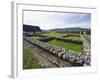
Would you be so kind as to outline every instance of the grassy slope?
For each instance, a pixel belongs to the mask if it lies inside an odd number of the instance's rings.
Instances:
[[[90,42],[91,42],[91,36],[89,35],[84,35],[85,38]]]
[[[74,36],[67,36],[69,37],[65,37],[65,39],[69,38],[70,39],[76,40],[80,40],[80,37]]]
[[[30,69],[35,68],[39,68],[39,65],[37,60],[35,59],[33,59],[32,55],[28,50],[24,48],[23,51],[23,69]]]
[[[37,39],[42,37],[36,36],[32,36],[32,39]]]
[[[54,32],[50,32],[50,33],[41,34],[44,35],[54,37],[58,37],[66,35],[67,34],[63,34]]]
[[[82,50],[82,45],[76,44],[65,42],[60,41],[56,40],[52,40],[48,42],[50,44],[62,47],[68,49],[73,50],[77,52],[81,52]]]

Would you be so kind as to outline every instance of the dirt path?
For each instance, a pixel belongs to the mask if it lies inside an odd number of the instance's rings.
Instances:
[[[83,41],[83,45],[86,55],[91,55],[91,48],[90,44],[85,38],[82,34],[81,36],[81,40]]]

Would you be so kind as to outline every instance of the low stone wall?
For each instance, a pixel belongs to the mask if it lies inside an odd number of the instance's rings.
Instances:
[[[80,37],[80,35],[74,34],[67,34],[69,35],[65,35],[61,37],[66,37],[71,36]]]
[[[79,40],[68,39],[60,38],[55,38],[56,40],[60,40],[61,41],[73,43],[78,44],[83,44],[83,42]]]
[[[46,42],[52,40],[56,38],[53,37],[47,37],[38,39],[40,41]]]
[[[23,38],[26,40],[35,45],[44,50],[49,52],[51,54],[60,58],[64,60],[69,61],[69,63],[73,65],[74,66],[83,66],[85,64],[90,65],[90,57],[85,55],[80,55],[80,54],[75,52],[71,50],[67,50],[67,51],[63,48],[56,46],[51,45],[44,42],[38,41],[40,40],[35,40]]]
[[[41,35],[41,33],[36,33],[38,34],[34,34],[28,35],[30,34],[26,35],[23,36],[29,37],[34,36],[45,37],[49,37],[45,35]]]
[[[47,37],[49,36],[38,34],[34,35],[35,36],[43,37]]]

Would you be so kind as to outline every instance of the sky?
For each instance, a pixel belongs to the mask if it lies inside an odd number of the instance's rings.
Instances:
[[[91,28],[91,14],[87,13],[73,13],[65,12],[67,13],[54,12],[50,12],[36,11],[24,11],[23,21],[24,19],[23,23],[29,25],[39,26],[40,28],[44,30],[48,30],[58,28],[67,28],[76,27],[87,28]]]

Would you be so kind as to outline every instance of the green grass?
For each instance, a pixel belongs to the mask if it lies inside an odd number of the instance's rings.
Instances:
[[[84,35],[84,37],[85,37],[87,41],[91,42],[91,36],[89,35]]]
[[[34,35],[36,36],[32,36],[32,39],[36,39],[41,38],[41,37]]]
[[[76,40],[80,40],[80,37],[76,36],[67,36],[69,37],[65,37],[65,39],[71,39]]]
[[[33,58],[31,53],[26,49],[24,47],[23,52],[23,69],[30,69],[35,68],[39,68],[40,65],[39,64],[37,60],[38,59],[35,59]]]
[[[60,37],[66,35],[65,32],[63,35],[63,33],[51,32],[49,33],[45,33],[41,35],[44,35],[54,37]]]
[[[72,43],[66,42],[55,40],[50,40],[52,41],[48,41],[48,43],[54,45],[62,47],[66,49],[74,50],[74,51],[78,52],[82,52],[82,45],[78,44],[74,44]]]

